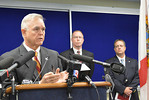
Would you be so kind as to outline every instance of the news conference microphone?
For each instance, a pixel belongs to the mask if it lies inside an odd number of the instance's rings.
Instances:
[[[23,65],[24,64],[33,57],[35,56],[35,52],[34,51],[30,51],[28,52],[24,55],[20,57],[16,60],[14,62],[15,65],[17,62],[17,67],[19,67]]]
[[[85,75],[85,78],[89,83],[90,84],[95,88],[97,88],[95,84],[92,82],[91,78],[87,75]]]
[[[13,65],[6,70],[1,73],[0,74],[0,82],[5,81],[3,80],[7,78],[7,74],[16,68],[20,67],[21,66],[27,62],[28,60],[33,59],[31,58],[35,56],[35,52],[34,51],[30,51],[28,52],[24,55],[20,57],[16,60],[15,60]]]
[[[111,80],[111,76],[108,74],[105,75],[105,79],[108,83],[109,81],[114,89],[114,87],[115,85],[112,79]]]
[[[75,66],[80,65],[83,63],[77,61],[71,60],[68,59],[60,55],[58,55],[59,58],[67,62],[67,67],[66,71],[68,71],[70,67],[72,67],[72,65],[77,65]],[[72,69],[73,69],[74,68],[72,68]]]
[[[86,64],[82,64],[81,67],[80,71],[82,72],[80,74],[82,75],[80,75],[82,79],[85,78],[89,83],[90,84],[92,85],[90,86],[94,86],[92,87],[97,88],[95,84],[93,83],[91,79],[88,75],[88,74],[90,70],[90,69]]]
[[[33,83],[35,84],[37,80],[43,71],[43,69],[44,69],[47,62],[49,58],[50,57],[46,57],[45,60],[45,62],[40,72],[36,78]]]
[[[68,59],[60,55],[58,55],[59,58],[67,62],[67,63],[71,63],[69,62],[76,64],[82,64],[82,63],[77,61],[71,60]]]
[[[106,66],[110,66],[110,64],[103,62],[95,60],[91,57],[85,56],[86,55],[73,54],[73,58],[79,60],[86,62],[93,63],[95,63]]]
[[[109,86],[109,91],[111,99],[113,100],[113,98],[112,93],[115,86],[115,85],[112,79],[111,78],[111,77],[108,73],[107,75],[106,73],[105,78],[106,81],[111,83],[112,87],[110,88]]]
[[[58,55],[59,58],[67,62],[68,64],[70,61],[70,60],[60,55]]]
[[[119,63],[112,63],[110,67],[112,70],[113,71],[117,73],[124,73],[125,71],[125,66],[123,64]]]
[[[12,57],[7,57],[9,58],[5,58],[0,61],[0,69],[6,69],[11,66],[14,60],[14,58]]]
[[[112,71],[116,72],[117,73],[124,73],[125,69],[124,65],[120,63],[113,63],[111,64],[99,61],[95,60],[91,57],[86,56],[82,55],[75,54],[74,53],[73,58],[76,59],[87,62],[92,63],[94,63],[102,65],[108,67],[110,67]]]

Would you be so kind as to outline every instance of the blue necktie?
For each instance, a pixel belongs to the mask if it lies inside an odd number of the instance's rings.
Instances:
[[[124,59],[121,59],[120,62],[121,63],[124,65]]]

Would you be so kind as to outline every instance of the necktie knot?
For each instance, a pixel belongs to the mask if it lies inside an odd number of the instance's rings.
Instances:
[[[35,56],[36,58],[38,54],[36,50],[35,52]]]
[[[124,65],[124,59],[122,59],[120,60],[123,65]]]
[[[77,54],[80,54],[80,51],[78,49]]]

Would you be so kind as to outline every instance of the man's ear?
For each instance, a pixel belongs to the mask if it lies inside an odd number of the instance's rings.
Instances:
[[[23,37],[24,37],[26,33],[26,29],[21,29],[21,30]]]

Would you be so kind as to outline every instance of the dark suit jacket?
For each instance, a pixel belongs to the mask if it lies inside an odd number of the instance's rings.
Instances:
[[[126,56],[125,62],[126,60],[125,65],[125,67],[126,69],[124,73],[125,74],[120,74],[113,72],[112,72],[110,68],[107,68],[107,69],[106,73],[110,74],[111,77],[115,85],[113,92],[113,94],[112,92],[114,99],[115,97],[116,92],[120,93],[122,95],[124,93],[125,87],[133,87],[133,91],[131,100],[139,100],[137,91],[137,87],[139,84],[139,80],[138,69],[138,65],[137,60],[127,57]],[[118,56],[114,56],[114,57],[107,60],[105,61],[108,63],[120,63],[117,57]]]
[[[41,46],[40,52],[41,56],[41,70],[43,66],[44,66],[43,70],[41,74],[42,78],[44,75],[44,74],[48,72],[53,71],[53,66],[55,70],[57,68],[59,67],[62,71],[62,67],[60,59],[58,57],[58,52],[57,52],[53,50],[51,50]],[[21,83],[23,79],[29,79],[33,81],[35,80],[38,75],[37,73],[36,66],[35,60],[34,62],[31,58],[30,60],[26,62],[23,66],[20,67],[15,69],[12,73],[13,75],[14,73],[17,82]],[[19,57],[24,55],[28,52],[22,44],[21,46],[20,46],[17,48],[9,52],[4,53],[2,56],[4,58],[11,56],[15,58],[13,59],[18,59]],[[45,58],[47,58],[48,57],[47,61]],[[39,77],[38,80],[36,81],[39,81]]]
[[[72,48],[70,49],[65,51],[59,54],[70,60],[77,60],[73,58],[73,56],[74,52]],[[92,63],[82,62],[84,63],[91,69],[89,75],[91,77],[92,77],[94,70],[94,63]],[[82,55],[88,56],[94,58],[94,54],[93,53],[86,50],[82,49]],[[66,61],[62,60],[61,60],[63,68],[63,70],[66,70],[67,69],[67,65]]]

